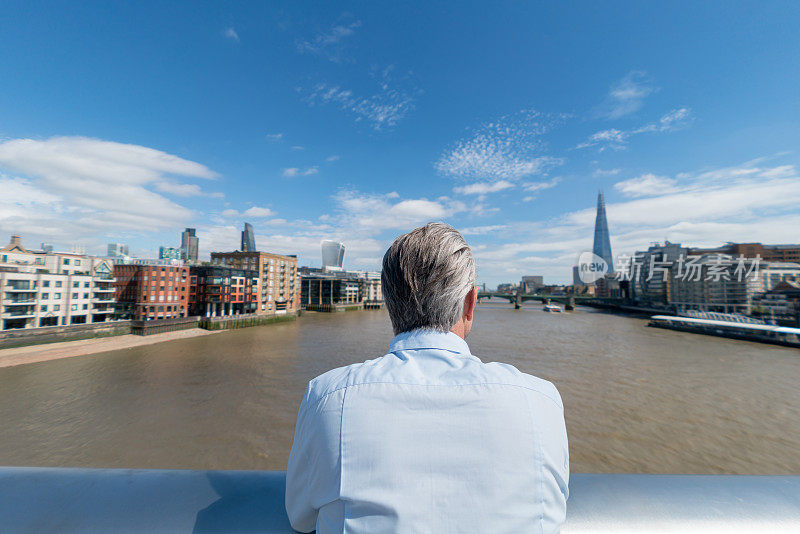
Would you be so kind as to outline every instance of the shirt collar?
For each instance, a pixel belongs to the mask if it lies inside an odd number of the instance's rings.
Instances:
[[[390,353],[404,350],[425,349],[439,349],[461,354],[470,355],[470,351],[466,341],[457,335],[451,332],[444,332],[428,329],[416,329],[396,335],[390,343],[389,350]]]

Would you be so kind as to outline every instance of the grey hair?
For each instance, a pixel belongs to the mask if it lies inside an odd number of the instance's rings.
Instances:
[[[461,317],[465,297],[475,284],[476,272],[472,251],[461,234],[455,228],[443,223],[430,223],[398,237],[384,255],[381,278],[383,295],[391,320],[395,335],[418,328],[424,328],[446,332],[451,330]]]

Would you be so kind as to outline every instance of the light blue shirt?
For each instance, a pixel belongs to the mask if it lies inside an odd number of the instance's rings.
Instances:
[[[406,532],[456,533],[557,532],[565,519],[569,469],[567,439],[561,398],[553,384],[501,363],[483,363],[470,353],[467,343],[453,333],[417,330],[395,336],[386,356],[329,371],[310,382],[300,406],[292,449],[287,468],[286,507],[292,526],[300,531],[363,533]]]

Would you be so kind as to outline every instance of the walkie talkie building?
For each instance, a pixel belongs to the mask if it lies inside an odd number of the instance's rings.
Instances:
[[[325,240],[321,242],[322,258],[322,264],[323,268],[329,267],[340,268],[343,266],[343,262],[345,251],[345,247],[342,243],[330,240]]]

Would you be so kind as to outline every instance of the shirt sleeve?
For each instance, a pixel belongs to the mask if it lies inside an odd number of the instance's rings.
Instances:
[[[310,476],[311,464],[309,460],[309,448],[312,440],[310,424],[309,401],[310,387],[307,388],[300,406],[296,423],[293,443],[287,466],[286,481],[285,506],[292,528],[300,532],[310,532],[315,531],[318,511],[312,506]]]

